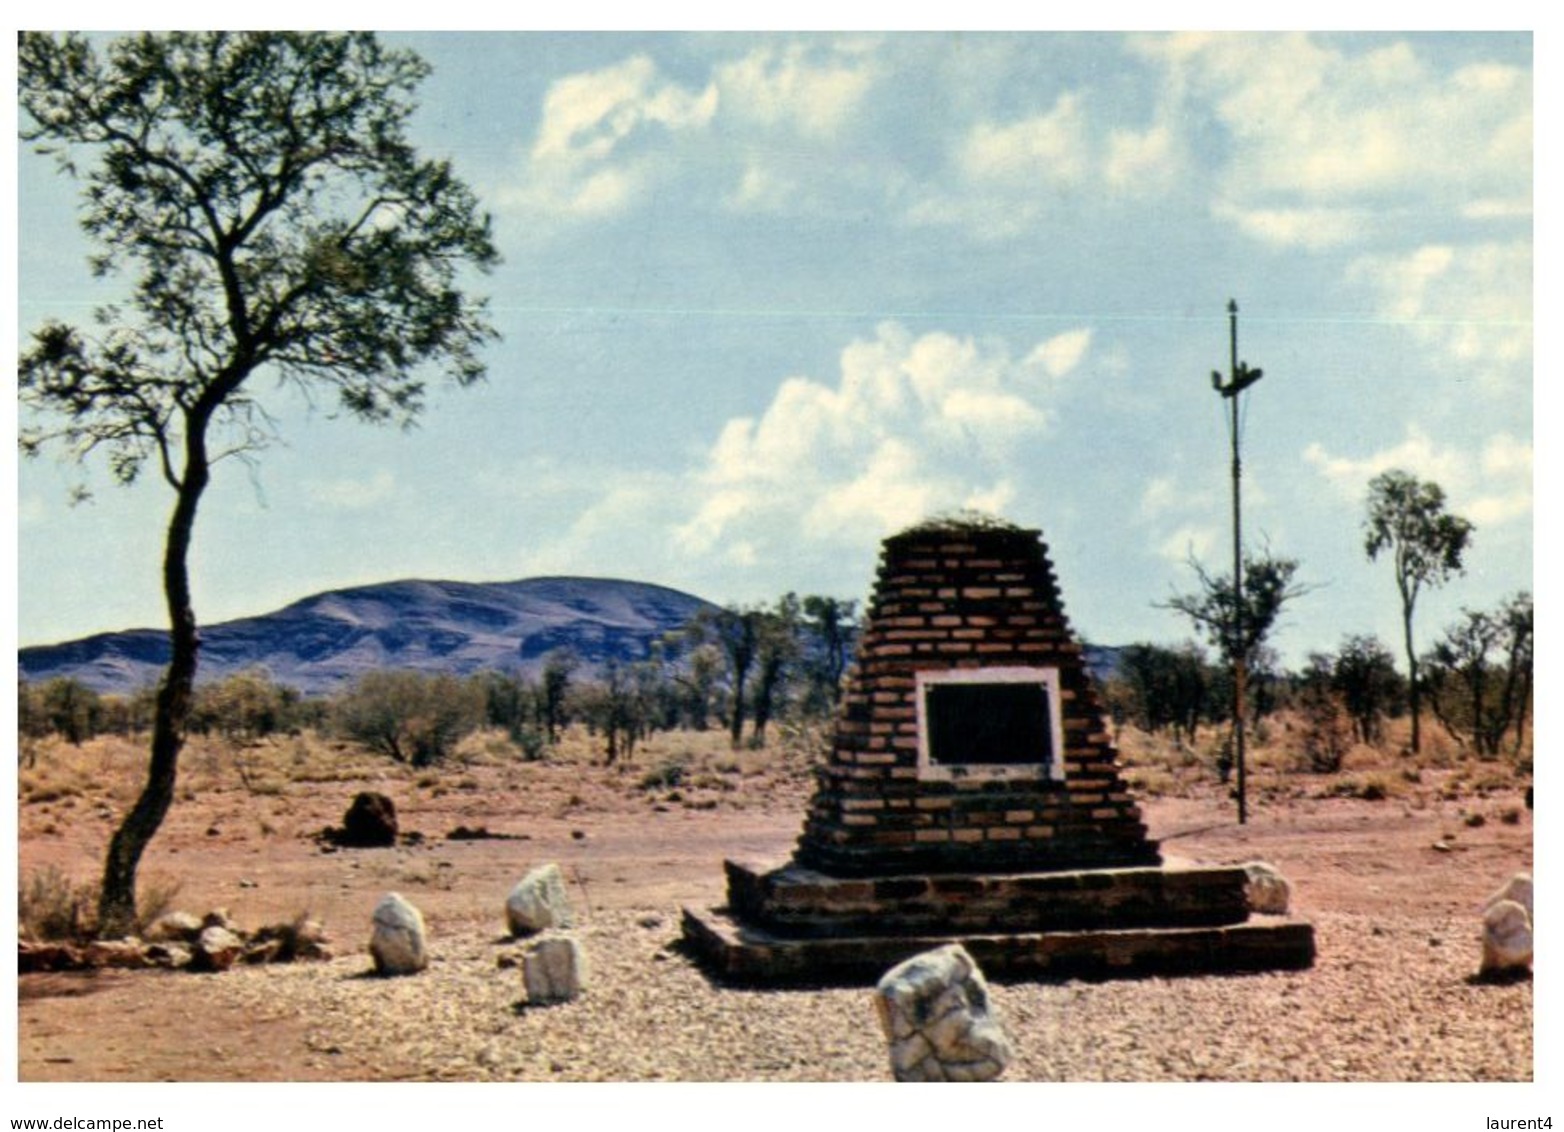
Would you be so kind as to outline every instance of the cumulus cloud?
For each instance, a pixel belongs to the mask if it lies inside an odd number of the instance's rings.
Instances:
[[[881,73],[870,45],[849,39],[813,39],[764,44],[743,55],[714,63],[703,86],[685,85],[663,74],[649,56],[637,55],[602,69],[565,76],[549,86],[525,168],[514,187],[498,195],[501,206],[526,214],[585,219],[627,212],[670,181],[683,181],[693,193],[741,210],[772,210],[796,204],[818,181],[822,161],[841,171],[839,143]]]
[[[959,166],[969,181],[978,184],[1025,185],[1035,188],[1038,184],[1075,185],[1084,179],[1088,170],[1088,144],[1087,125],[1078,94],[1065,93],[1048,112],[1003,124],[978,122],[963,141],[958,154]]]
[[[1170,99],[1208,102],[1232,143],[1216,213],[1238,221],[1243,231],[1268,243],[1314,248],[1341,243],[1358,231],[1352,215],[1365,208],[1413,202],[1457,216],[1506,218],[1529,211],[1532,158],[1532,84],[1528,69],[1481,63],[1442,73],[1432,69],[1406,41],[1356,55],[1338,50],[1309,35],[1179,35],[1133,39],[1131,50],[1165,68]]]
[[[1045,432],[1051,418],[1044,398],[1052,382],[1083,362],[1090,336],[1071,330],[1016,358],[1005,345],[936,332],[915,336],[902,326],[887,323],[872,338],[855,341],[841,352],[839,376],[833,385],[802,376],[784,380],[764,413],[727,422],[685,493],[696,500],[693,512],[676,529],[676,544],[687,555],[723,554],[736,545],[780,554],[792,540],[851,541],[906,525],[932,512],[967,506],[1002,510],[1016,497],[1012,463],[1019,443]]]
[[[1358,458],[1331,453],[1321,442],[1311,443],[1303,453],[1305,461],[1345,499],[1361,502],[1373,477],[1392,469],[1402,469],[1422,479],[1440,484],[1451,502],[1452,508],[1482,526],[1498,525],[1529,516],[1532,511],[1532,446],[1529,441],[1503,432],[1488,438],[1477,450],[1437,443],[1418,427],[1409,425],[1405,438],[1395,446]]]
[[[712,84],[695,91],[661,77],[655,63],[647,56],[636,56],[600,70],[566,76],[551,85],[545,97],[540,125],[530,152],[526,179],[499,198],[502,206],[528,211],[582,217],[609,215],[629,208],[646,188],[670,172],[670,165],[641,143],[659,131],[665,136],[705,129],[717,111],[718,91]]]
[[[1109,111],[1093,107],[1082,91],[1065,91],[1048,107],[1007,121],[986,117],[975,122],[953,143],[943,182],[917,196],[904,212],[909,223],[924,226],[960,226],[979,239],[1006,239],[1036,226],[1060,195],[1094,192],[1116,197],[1142,198],[1168,192],[1184,165],[1184,145],[1178,132],[1167,119],[1128,123],[1115,120]]]
[[[715,71],[715,85],[720,89],[723,113],[767,127],[783,127],[805,138],[828,138],[836,134],[849,122],[876,78],[877,69],[870,54],[849,41],[822,47],[798,42],[761,46],[740,59],[719,65]]]

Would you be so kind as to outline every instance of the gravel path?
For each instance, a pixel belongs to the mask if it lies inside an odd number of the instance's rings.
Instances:
[[[572,1004],[526,1008],[519,970],[497,965],[519,945],[476,927],[434,935],[432,967],[417,977],[389,980],[369,977],[367,956],[349,953],[329,963],[237,971],[208,983],[210,1008],[257,1019],[304,1017],[310,1073],[357,1080],[698,1081],[881,1081],[890,1075],[867,989],[765,992],[716,989],[676,949],[678,919],[665,911],[602,910],[579,930],[591,961],[589,991]],[[1310,971],[1262,975],[994,986],[994,1002],[1016,1039],[1019,1054],[1004,1078],[1013,1081],[1527,1081],[1533,1074],[1533,993],[1530,981],[1498,986],[1471,982],[1477,951],[1474,924],[1449,920],[1375,919],[1338,912],[1314,915],[1320,959]]]

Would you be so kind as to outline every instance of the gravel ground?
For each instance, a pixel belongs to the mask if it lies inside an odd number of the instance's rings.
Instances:
[[[210,1008],[260,1020],[305,1017],[310,1072],[345,1080],[528,1081],[884,1081],[890,1075],[867,989],[759,992],[716,988],[677,951],[678,919],[664,911],[601,910],[578,931],[590,956],[589,990],[576,1002],[545,1008],[526,1007],[519,970],[498,966],[519,945],[479,927],[434,936],[430,969],[415,977],[385,980],[369,976],[367,955],[346,954],[328,963],[241,970],[208,982]],[[1309,971],[1247,976],[996,985],[993,1002],[1016,1040],[1019,1055],[1004,1077],[1011,1081],[1530,1081],[1533,1073],[1533,989],[1530,981],[1499,985],[1472,982],[1478,947],[1474,924],[1450,920],[1374,919],[1339,912],[1315,915],[1319,960]]]

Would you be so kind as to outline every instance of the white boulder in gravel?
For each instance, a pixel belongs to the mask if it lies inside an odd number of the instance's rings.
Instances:
[[[529,1004],[544,1005],[569,1001],[577,997],[585,987],[588,972],[586,954],[579,940],[575,936],[550,933],[529,944],[522,956],[523,979]]]
[[[191,913],[182,911],[171,911],[157,918],[148,928],[144,937],[147,941],[159,943],[172,942],[192,943],[197,940],[205,926],[200,918]]]
[[[246,948],[244,940],[235,932],[219,924],[213,924],[202,929],[194,946],[190,965],[192,969],[202,971],[225,971],[232,967]]]
[[[892,1070],[896,1081],[986,1081],[1000,1076],[1014,1055],[1013,1045],[991,1005],[986,981],[969,953],[960,944],[950,944],[912,957],[888,971],[877,984],[875,1002],[879,1022],[888,1042]]]
[[[395,892],[384,896],[373,911],[373,929],[370,946],[376,972],[386,976],[411,974],[423,970],[428,964],[423,917],[418,909]]]
[[[1291,885],[1276,868],[1268,863],[1256,861],[1244,864],[1246,876],[1245,896],[1249,910],[1253,913],[1286,915],[1290,905]]]
[[[1502,975],[1516,973],[1530,968],[1533,952],[1533,938],[1531,921],[1524,906],[1512,900],[1501,900],[1489,905],[1484,916],[1481,973],[1485,975]]]
[[[1529,919],[1534,916],[1533,906],[1533,883],[1531,873],[1520,872],[1513,875],[1504,885],[1485,902],[1485,911],[1498,902],[1508,900],[1519,904],[1525,909]]]
[[[513,888],[506,901],[506,916],[509,929],[513,936],[531,935],[549,928],[569,928],[574,926],[574,918],[566,893],[562,874],[557,864],[549,863],[531,870]]]

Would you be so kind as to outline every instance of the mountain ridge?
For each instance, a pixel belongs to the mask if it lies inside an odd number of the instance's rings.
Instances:
[[[318,592],[268,613],[203,626],[199,682],[211,682],[248,668],[264,668],[274,680],[308,694],[327,694],[380,667],[464,675],[485,669],[532,674],[554,648],[572,648],[586,670],[595,670],[611,659],[628,661],[643,658],[655,640],[713,604],[692,594],[651,583],[605,578],[547,576],[499,582],[471,582],[409,578]],[[167,630],[129,629],[18,650],[20,674],[32,682],[70,675],[100,692],[125,693],[156,683],[168,658]]]

